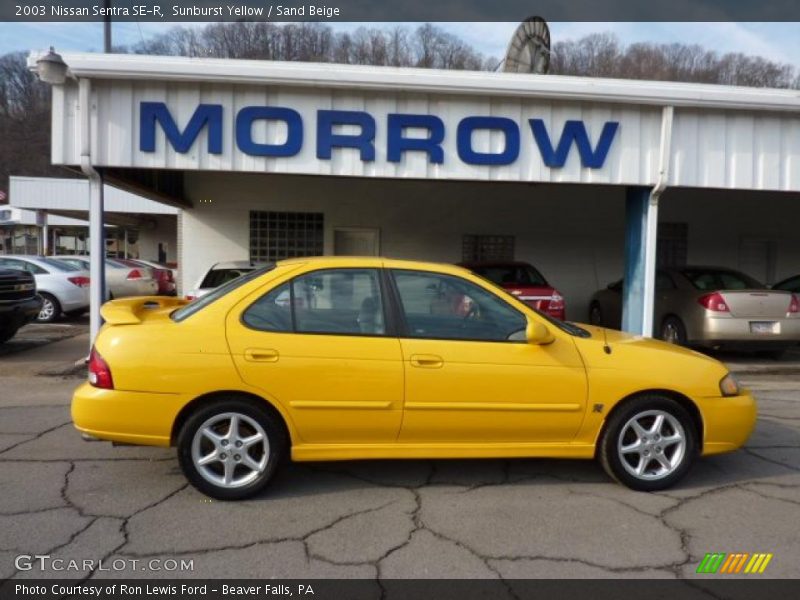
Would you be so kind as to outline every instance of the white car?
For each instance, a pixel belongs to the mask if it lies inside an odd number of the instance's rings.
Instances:
[[[108,298],[110,299],[137,296],[158,295],[158,282],[154,279],[152,269],[144,267],[131,267],[117,262],[112,259],[105,259],[105,274]],[[58,260],[88,271],[90,270],[90,260],[89,256],[67,255],[52,257]]]
[[[63,314],[70,316],[76,316],[85,312],[89,306],[89,290],[90,280],[88,271],[49,257],[13,255],[9,256],[0,256],[0,267],[24,270],[33,274],[38,292],[43,301],[37,322],[53,322]]]
[[[247,261],[227,261],[214,264],[198,281],[193,289],[186,293],[186,298],[190,300],[201,297],[216,288],[244,274],[252,271],[259,266]]]

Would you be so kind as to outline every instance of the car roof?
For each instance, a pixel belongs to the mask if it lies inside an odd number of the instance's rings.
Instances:
[[[258,265],[246,260],[240,260],[236,261],[224,261],[213,264],[209,269],[209,271],[215,270],[226,269],[256,268]]]
[[[457,275],[470,274],[469,270],[460,266],[448,263],[443,263],[419,261],[372,256],[317,256],[313,257],[292,258],[282,260],[275,263],[279,266],[298,264],[313,264],[321,268],[351,267],[349,268],[368,267],[376,268],[383,267],[397,269],[426,270]]]
[[[530,263],[523,261],[510,260],[506,261],[498,260],[493,260],[491,261],[463,261],[457,264],[461,266],[470,267],[507,267],[512,266],[516,267],[523,266],[531,266]]]

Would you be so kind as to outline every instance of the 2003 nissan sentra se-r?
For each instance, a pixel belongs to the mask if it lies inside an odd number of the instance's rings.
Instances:
[[[718,361],[688,350],[654,340],[551,320],[485,280],[459,267],[376,258],[327,257],[283,261],[247,274],[192,302],[162,297],[115,300],[102,306],[104,324],[89,360],[89,380],[76,390],[71,408],[75,425],[87,437],[141,445],[174,446],[187,479],[202,492],[219,499],[240,499],[261,491],[285,456],[297,461],[408,458],[550,457],[598,459],[610,476],[635,490],[658,490],[672,485],[685,474],[697,456],[732,451],[744,445],[756,421],[755,402]]]

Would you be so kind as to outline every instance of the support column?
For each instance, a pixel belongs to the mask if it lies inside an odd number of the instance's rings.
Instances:
[[[89,225],[90,247],[90,339],[93,343],[102,324],[100,313],[100,308],[106,299],[105,288],[105,246],[104,217],[104,188],[102,176],[89,178],[90,196]]]
[[[655,278],[658,211],[658,199],[651,195],[651,189],[644,187],[629,187],[626,193],[625,271],[624,275],[623,296],[622,329],[628,332],[649,337],[653,335],[653,315],[655,295]]]

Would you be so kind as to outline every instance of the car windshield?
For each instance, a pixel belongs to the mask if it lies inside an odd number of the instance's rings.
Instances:
[[[713,269],[691,268],[682,270],[683,275],[688,279],[695,288],[708,291],[725,290],[764,289],[764,285],[756,280],[740,272],[723,269]]]
[[[216,288],[228,282],[237,278],[246,273],[253,271],[256,267],[241,267],[237,268],[225,268],[213,269],[208,272],[200,285],[200,289]]]
[[[548,285],[544,277],[533,267],[529,265],[513,265],[506,265],[477,266],[472,268],[474,272],[498,285],[515,285],[538,286],[542,287]]]
[[[64,272],[72,272],[82,270],[81,268],[72,265],[61,260],[50,258],[40,258],[36,259],[41,263],[50,267],[56,270]]]
[[[256,278],[274,269],[276,265],[270,264],[250,271],[236,278],[231,280],[207,294],[190,302],[186,305],[172,312],[170,316],[174,321],[179,322],[191,316],[239,287]]]

